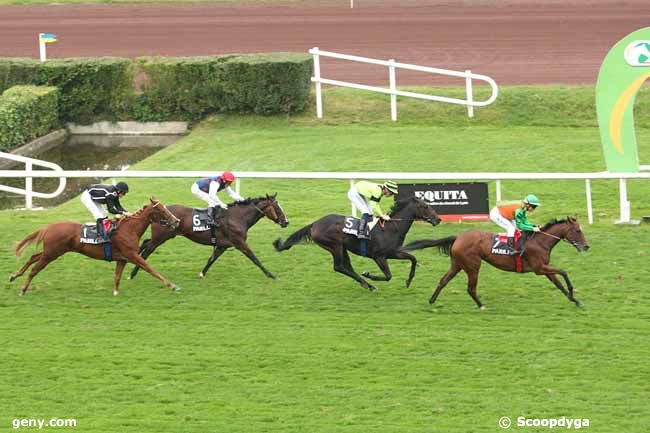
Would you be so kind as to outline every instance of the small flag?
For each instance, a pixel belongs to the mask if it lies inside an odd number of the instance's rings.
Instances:
[[[44,43],[50,43],[55,42],[57,41],[57,37],[55,34],[45,33],[40,33],[39,36],[40,41]]]

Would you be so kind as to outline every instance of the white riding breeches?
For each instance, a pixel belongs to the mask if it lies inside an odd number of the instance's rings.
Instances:
[[[365,199],[358,193],[354,187],[351,187],[347,194],[349,199],[352,203],[362,214],[366,214],[373,215],[373,213],[369,205]]]
[[[81,195],[81,201],[84,205],[91,213],[95,220],[102,218],[107,218],[108,216],[106,212],[101,205],[92,200],[90,193],[86,189]]]
[[[516,224],[515,222],[504,217],[499,211],[498,207],[494,207],[490,212],[489,216],[492,221],[501,227],[505,229],[508,237],[513,237],[515,233],[516,229]]]
[[[197,183],[193,183],[191,189],[191,193],[192,191],[193,195],[207,203],[209,207],[213,207],[218,205],[218,202],[212,199],[212,198],[209,194],[205,192],[200,189]]]

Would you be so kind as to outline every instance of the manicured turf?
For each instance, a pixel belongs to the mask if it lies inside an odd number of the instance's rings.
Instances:
[[[2,372],[0,426],[8,431],[14,418],[76,418],[77,428],[64,431],[105,432],[404,432],[495,432],[501,416],[589,418],[592,432],[642,432],[650,422],[647,409],[649,312],[648,226],[620,227],[611,224],[618,216],[617,182],[593,182],[596,224],[584,227],[592,250],[581,255],[565,243],[555,249],[552,263],[568,271],[586,308],[576,309],[543,277],[502,273],[485,265],[478,288],[488,310],[479,311],[465,291],[465,278],[461,273],[442,293],[434,308],[426,302],[450,260],[428,249],[417,254],[421,265],[411,288],[404,288],[408,265],[391,261],[394,278],[375,293],[366,292],[352,280],[333,272],[330,255],[314,245],[301,245],[280,254],[273,251],[271,240],[291,233],[328,212],[348,213],[347,181],[292,181],[242,180],[243,194],[255,196],[276,192],[292,223],[285,231],[264,219],[251,230],[249,240],[259,259],[281,279],[271,282],[239,252],[227,252],[202,281],[197,276],[210,250],[183,239],[169,241],[149,262],[183,289],[175,295],[145,273],[122,284],[120,297],[111,296],[113,265],[71,255],[58,260],[36,278],[32,292],[19,299],[20,281],[0,285]],[[364,111],[370,123],[356,123],[334,108],[351,94],[327,93],[326,123],[314,122],[310,112],[295,118],[218,116],[201,123],[187,138],[137,165],[134,169],[199,170],[225,166],[236,170],[435,171],[600,171],[605,170],[596,127],[487,126],[477,110],[477,124],[436,126],[425,117],[390,123],[387,112]],[[583,182],[507,182],[503,183],[503,197],[515,199],[528,192],[537,193],[544,205],[530,217],[535,222],[576,214],[586,224]],[[11,255],[11,244],[50,220],[90,219],[78,199],[43,212],[0,211],[0,274],[7,275],[19,267]],[[152,193],[166,203],[200,204],[189,192],[190,180],[129,180],[132,191],[124,202],[132,210],[142,205]],[[496,231],[494,225],[446,223],[435,228],[418,223],[406,240],[447,236],[474,227]],[[629,182],[634,216],[650,213],[648,182]],[[638,131],[642,155],[650,144],[650,130]],[[374,270],[374,263],[355,257],[353,263],[359,271]],[[405,102],[404,113],[417,111]],[[549,431],[529,427],[520,431]]]

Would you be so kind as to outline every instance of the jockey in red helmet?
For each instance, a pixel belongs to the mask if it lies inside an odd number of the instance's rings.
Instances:
[[[223,209],[227,209],[227,205],[221,201],[217,195],[219,191],[225,190],[231,198],[238,202],[245,200],[230,187],[235,178],[234,174],[229,171],[224,171],[220,176],[204,178],[196,181],[191,188],[191,192],[197,197],[204,201],[208,204],[209,214],[212,217],[213,223],[216,222],[216,207],[218,206]],[[216,242],[213,232],[213,243]]]

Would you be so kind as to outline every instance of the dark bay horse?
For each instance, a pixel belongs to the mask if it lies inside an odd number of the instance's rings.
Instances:
[[[440,219],[435,211],[422,200],[415,198],[410,198],[395,203],[390,213],[391,220],[386,222],[382,228],[379,223],[372,230],[368,248],[367,257],[374,259],[384,276],[375,276],[365,271],[362,275],[372,280],[379,281],[391,281],[392,275],[386,259],[410,260],[411,264],[410,274],[406,282],[407,288],[414,277],[417,261],[414,256],[404,251],[400,250],[407,233],[415,220],[426,221],[434,226],[440,223]],[[370,284],[354,271],[350,261],[348,251],[359,255],[359,240],[355,235],[346,234],[342,231],[346,217],[342,215],[330,214],[304,227],[293,234],[284,243],[278,238],[273,244],[277,251],[284,251],[303,240],[312,240],[332,255],[334,262],[334,270],[347,276],[359,282],[361,286],[370,290],[375,290],[374,286]]]
[[[477,294],[478,276],[482,260],[499,269],[510,272],[516,272],[515,256],[495,255],[491,253],[493,234],[476,230],[470,230],[459,235],[436,240],[420,240],[406,245],[403,249],[409,251],[432,247],[438,247],[440,251],[451,256],[451,265],[448,271],[441,279],[429,301],[430,305],[435,302],[441,291],[460,270],[464,270],[468,277],[468,292],[479,308],[484,308]],[[573,292],[574,288],[565,271],[550,265],[550,259],[551,251],[561,240],[565,240],[581,252],[588,250],[589,246],[584,235],[582,228],[575,218],[568,217],[564,220],[554,220],[542,227],[540,233],[533,233],[528,239],[525,245],[525,251],[522,257],[523,267],[523,272],[534,272],[538,275],[544,275],[571,301],[578,307],[584,305],[575,298]],[[557,273],[562,276],[566,284],[566,290],[557,277]]]
[[[80,243],[81,223],[63,221],[50,224],[30,234],[15,247],[15,252],[18,258],[29,245],[42,243],[42,251],[33,254],[27,262],[14,274],[10,276],[10,282],[23,275],[30,266],[35,264],[30,273],[22,289],[20,294],[24,295],[34,277],[51,262],[67,252],[77,252],[95,259],[104,259],[104,249],[102,245]],[[113,259],[116,263],[113,294],[118,295],[121,276],[127,261],[145,269],[149,273],[174,290],[178,290],[177,286],[165,278],[150,266],[138,252],[140,238],[150,224],[164,219],[173,227],[177,226],[179,222],[164,205],[154,198],[150,198],[151,202],[133,215],[122,218],[118,223],[117,229],[111,237],[111,242],[113,250]]]
[[[289,222],[282,208],[277,200],[277,193],[230,204],[219,218],[219,226],[216,232],[216,245],[211,244],[211,231],[193,232],[192,225],[192,208],[180,205],[169,205],[168,210],[180,220],[180,224],[170,231],[165,221],[153,224],[151,238],[144,241],[140,248],[140,254],[145,258],[149,257],[158,247],[168,240],[180,235],[200,244],[207,245],[213,245],[213,252],[198,277],[203,278],[214,262],[230,247],[234,247],[240,251],[262,270],[267,277],[276,279],[275,275],[268,271],[257,258],[246,241],[248,230],[262,218],[266,217],[283,227],[287,226]],[[140,267],[136,265],[131,273],[130,278],[135,278]]]

